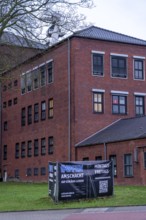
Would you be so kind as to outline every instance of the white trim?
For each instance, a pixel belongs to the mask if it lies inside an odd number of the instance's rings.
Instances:
[[[49,60],[48,61],[47,59],[46,64],[52,62],[54,60],[52,59]]]
[[[122,54],[110,53],[111,56],[117,56],[124,57],[128,57],[128,55],[126,54]]]
[[[133,58],[140,59],[145,59],[145,57],[141,56],[133,56]]]
[[[105,52],[101,51],[96,51],[92,50],[92,53],[101,54],[105,54]]]
[[[98,92],[105,93],[105,90],[101,89],[92,89],[92,92]]]
[[[40,67],[45,65],[47,63],[43,62],[45,63],[42,63],[38,66]]]
[[[119,91],[111,90],[111,93],[114,94],[121,94],[128,95],[130,93],[126,91]]]
[[[134,92],[135,97],[136,95],[139,96],[146,96],[146,93]]]

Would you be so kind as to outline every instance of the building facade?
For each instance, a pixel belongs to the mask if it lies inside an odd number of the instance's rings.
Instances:
[[[145,115],[146,93],[145,69],[146,47],[146,41],[141,40],[92,26],[88,28],[75,33],[69,37],[52,46],[42,53],[33,57],[17,67],[4,74],[5,80],[2,86],[2,113],[1,166],[2,172],[10,178],[18,178],[24,181],[48,181],[47,169],[48,161],[64,161],[77,160],[90,159],[99,159],[98,147],[91,151],[93,155],[89,158],[90,152],[90,145],[84,151],[79,149],[75,146],[91,135],[121,118],[139,117]],[[104,153],[104,147],[101,148]]]

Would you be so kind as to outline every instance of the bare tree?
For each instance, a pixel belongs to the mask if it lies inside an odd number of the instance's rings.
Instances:
[[[85,18],[84,16],[78,13],[78,8],[84,7],[91,8],[93,4],[93,0],[0,0],[0,39],[4,31],[9,31],[22,36],[27,39],[42,40],[46,39],[46,35],[44,31],[47,28],[55,22],[63,32],[70,30],[72,30],[78,26],[79,27]],[[53,20],[55,16],[55,21]]]

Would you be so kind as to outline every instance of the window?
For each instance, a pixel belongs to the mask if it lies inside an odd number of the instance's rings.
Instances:
[[[14,80],[14,86],[16,87],[18,84],[18,80]]]
[[[32,73],[33,77],[33,89],[37,89],[39,86],[39,72],[37,68],[36,71],[35,69]]]
[[[132,177],[133,175],[133,170],[132,159],[132,155],[130,154],[125,154],[124,157],[124,171],[125,177]]]
[[[41,140],[41,155],[45,155],[46,153],[46,140],[47,139],[43,138]]]
[[[118,56],[111,56],[111,63],[112,77],[114,77],[127,78],[127,64],[126,57]]]
[[[4,131],[7,131],[8,129],[8,124],[6,120],[4,123]]]
[[[7,107],[7,103],[5,102],[3,102],[3,108],[6,108]]]
[[[18,103],[18,99],[16,97],[15,99],[14,97],[13,102],[14,105]]]
[[[21,158],[24,158],[25,156],[25,142],[22,142],[21,145]]]
[[[12,83],[11,81],[8,85],[8,89],[11,89],[12,87]]]
[[[89,159],[89,157],[85,157],[84,156],[83,161],[88,161]]]
[[[38,122],[39,120],[39,104],[37,102],[34,106],[34,122]]]
[[[46,168],[45,167],[41,167],[41,176],[46,175]]]
[[[27,156],[30,157],[32,156],[32,141],[28,141],[27,146]]]
[[[52,136],[51,136],[49,137],[48,138],[48,154],[53,154],[54,150],[54,141]]]
[[[3,91],[6,91],[7,90],[7,86],[5,84],[3,87]]]
[[[41,120],[45,120],[46,118],[46,102],[44,101],[42,102],[41,103]]]
[[[34,142],[34,156],[38,156],[39,154],[39,143],[38,139],[35,139]]]
[[[52,83],[53,81],[53,62],[51,62],[53,61],[49,62],[47,67],[48,71],[48,83]]]
[[[26,115],[26,111],[25,108],[22,108],[21,111],[21,126],[25,126]]]
[[[32,169],[31,168],[27,168],[26,175],[28,176],[32,176]]]
[[[38,168],[34,168],[34,176],[38,176],[39,172],[39,169]]]
[[[12,100],[9,100],[8,102],[8,106],[12,106]]]
[[[144,66],[143,64],[143,60],[141,59],[134,59],[134,78],[137,79],[143,80],[144,78],[144,70],[143,66]]]
[[[19,143],[16,143],[15,146],[15,158],[18,159],[19,157]]]
[[[26,91],[26,75],[22,75],[21,78],[21,94],[24,94]]]
[[[40,73],[40,80],[41,86],[44,86],[46,83],[46,68],[44,64],[43,67],[42,65],[39,69]]]
[[[112,113],[115,114],[127,114],[127,97],[123,95],[112,95]]]
[[[32,91],[32,73],[30,72],[26,74],[26,82],[27,92],[28,92]]]
[[[53,98],[51,98],[50,100],[49,98],[48,105],[48,118],[53,118],[53,106],[54,108]]]
[[[144,115],[145,114],[144,101],[144,96],[135,96],[135,111],[137,116]]]
[[[144,167],[146,170],[146,152],[144,152]]]
[[[95,160],[102,160],[102,156],[95,156]]]
[[[111,155],[108,157],[110,158],[108,159],[113,161],[114,172],[114,176],[117,176],[117,162],[116,155]]]
[[[3,150],[3,160],[7,160],[7,145],[4,145]]]
[[[103,93],[95,92],[93,94],[93,109],[94,113],[103,113],[104,109],[103,108]]]
[[[14,176],[15,174],[15,178],[19,178],[19,169],[16,169],[15,172]]]
[[[28,106],[27,111],[27,115],[28,125],[31,124],[32,124],[32,106]]]
[[[93,53],[92,55],[93,69],[93,75],[103,76],[103,54],[101,54]]]

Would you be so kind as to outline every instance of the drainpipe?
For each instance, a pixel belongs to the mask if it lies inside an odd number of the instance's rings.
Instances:
[[[71,104],[70,95],[71,91],[70,86],[70,40],[68,37],[68,161],[71,161],[71,140],[70,142],[71,134],[71,127],[70,123],[71,119]]]
[[[107,160],[107,145],[108,144],[104,143],[104,159]]]

